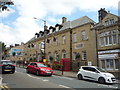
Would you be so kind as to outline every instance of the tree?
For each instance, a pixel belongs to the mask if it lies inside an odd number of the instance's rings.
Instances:
[[[6,49],[6,44],[5,46],[4,42],[0,42],[0,48],[2,51],[3,53]]]
[[[10,5],[14,5],[13,1],[9,0],[0,0],[0,11],[3,10],[1,11],[8,10],[9,10],[8,7]]]
[[[0,58],[3,59],[6,54],[6,44],[5,46],[4,42],[0,42]]]

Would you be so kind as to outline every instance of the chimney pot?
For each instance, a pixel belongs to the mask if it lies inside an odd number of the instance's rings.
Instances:
[[[67,22],[67,18],[66,17],[62,17],[62,24],[66,22]]]

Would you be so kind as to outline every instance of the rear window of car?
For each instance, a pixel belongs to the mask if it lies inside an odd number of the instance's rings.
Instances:
[[[10,61],[2,61],[1,64],[14,64]]]

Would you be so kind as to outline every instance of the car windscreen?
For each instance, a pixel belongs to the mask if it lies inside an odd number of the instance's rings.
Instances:
[[[104,72],[106,71],[98,67],[97,68],[100,72]]]
[[[2,61],[1,64],[12,64],[12,62],[10,61]]]
[[[48,67],[43,64],[38,63],[37,66],[40,67]]]

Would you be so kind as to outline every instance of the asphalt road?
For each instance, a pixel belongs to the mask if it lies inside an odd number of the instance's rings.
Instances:
[[[89,88],[94,89],[92,88],[97,89],[97,88],[100,89],[107,88],[104,90],[108,89],[109,90],[116,90],[118,88],[118,84],[108,85],[104,84],[100,84],[96,82],[89,81],[83,80],[77,80],[76,78],[72,78],[60,76],[56,76],[54,75],[50,77],[48,76],[37,76],[33,74],[27,74],[25,69],[21,68],[16,68],[16,72],[13,74],[3,74],[2,76],[3,80],[2,82],[2,86],[4,86],[4,88],[10,88],[8,89],[12,90],[12,88],[58,88],[73,89],[78,89],[82,88],[91,89]]]

